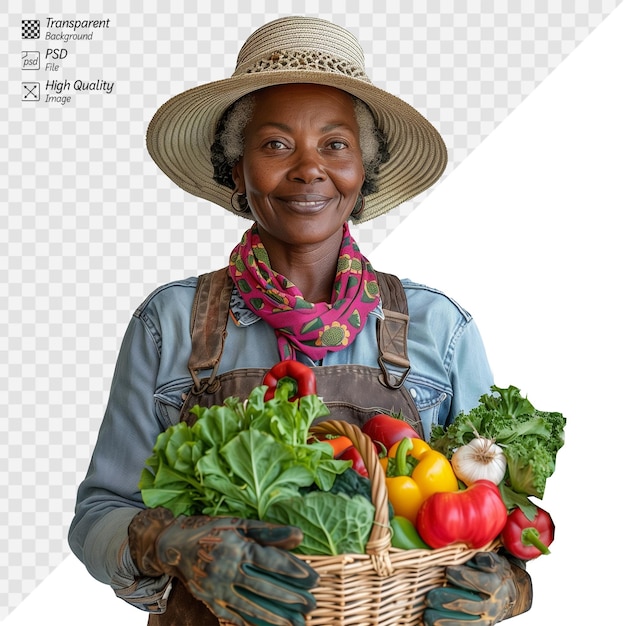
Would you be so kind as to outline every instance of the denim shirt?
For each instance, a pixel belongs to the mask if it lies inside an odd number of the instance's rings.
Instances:
[[[96,579],[111,586],[120,597],[144,610],[160,612],[165,609],[169,579],[142,578],[129,555],[127,529],[133,516],[144,507],[138,487],[141,472],[159,433],[178,422],[184,394],[191,388],[192,380],[187,365],[191,349],[190,318],[197,277],[165,284],[153,292],[134,313],[123,339],[112,382],[109,399],[86,477],[79,487],[75,515],[69,531],[69,542],[73,551]],[[417,405],[427,439],[434,424],[448,425],[460,411],[468,411],[477,405],[481,395],[489,392],[493,381],[480,334],[470,314],[441,292],[403,279],[409,310],[408,353],[412,368],[404,383]],[[279,360],[274,330],[246,307],[235,292],[232,299],[227,339],[218,373],[249,367],[269,368]],[[380,306],[369,314],[367,322],[355,340],[342,350],[328,353],[321,365],[357,364],[377,367],[376,317],[384,315]]]

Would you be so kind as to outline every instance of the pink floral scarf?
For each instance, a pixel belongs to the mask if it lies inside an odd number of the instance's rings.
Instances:
[[[245,232],[240,242],[231,253],[229,267],[230,274],[241,296],[248,307],[275,330],[281,360],[295,358],[295,350],[299,350],[314,360],[322,359],[327,352],[341,350],[352,342],[363,327],[369,312],[375,308],[380,300],[376,276],[369,262],[360,252],[345,222],[342,243],[338,260],[337,271],[331,303],[311,303],[306,301],[297,287],[285,277],[272,271],[266,250],[260,240],[256,224]]]

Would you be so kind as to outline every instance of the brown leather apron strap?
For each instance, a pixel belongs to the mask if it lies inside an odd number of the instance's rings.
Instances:
[[[392,274],[376,271],[375,273],[377,277],[383,310],[389,310],[408,315],[408,306],[404,289],[399,278]]]
[[[377,320],[377,336],[379,351],[378,362],[382,372],[384,384],[393,389],[401,388],[410,371],[410,364],[407,345],[409,320],[407,299],[401,282],[395,275],[377,272],[377,276],[383,309],[384,319]],[[389,369],[388,364],[401,370],[399,375],[394,375]]]
[[[188,364],[188,368],[194,382],[194,387],[197,391],[201,385],[198,372],[204,369],[213,369],[213,374],[206,384],[210,385],[213,380],[223,353],[233,283],[226,267],[216,271],[201,275],[198,280],[191,316],[191,339],[192,349]]]

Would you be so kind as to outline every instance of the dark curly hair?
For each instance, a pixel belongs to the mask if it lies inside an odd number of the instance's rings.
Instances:
[[[213,177],[216,182],[231,189],[235,189],[235,184],[232,178],[232,169],[243,153],[243,132],[253,113],[254,107],[254,94],[249,94],[234,102],[227,110],[217,124],[215,139],[211,147],[211,161],[214,172]],[[361,189],[362,196],[366,196],[377,191],[377,179],[381,164],[387,162],[390,156],[385,135],[376,125],[372,113],[362,100],[354,97],[355,113],[360,131],[360,141],[365,171],[365,179]]]

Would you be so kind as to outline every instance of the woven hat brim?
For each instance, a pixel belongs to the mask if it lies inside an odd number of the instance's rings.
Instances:
[[[355,223],[362,223],[382,214],[417,195],[435,183],[445,169],[447,162],[447,153],[444,141],[438,132],[419,112],[404,101],[370,83],[340,74],[321,71],[284,70],[272,72],[236,75],[230,78],[198,86],[174,96],[160,107],[147,128],[147,149],[159,168],[175,183],[187,192],[215,203],[232,212],[231,200],[232,190],[214,181],[211,160],[211,145],[214,139],[217,122],[232,103],[251,92],[274,85],[298,83],[309,83],[332,86],[343,90],[363,100],[370,108],[377,124],[387,138],[390,159],[380,167],[377,192],[366,196],[366,207]]]

